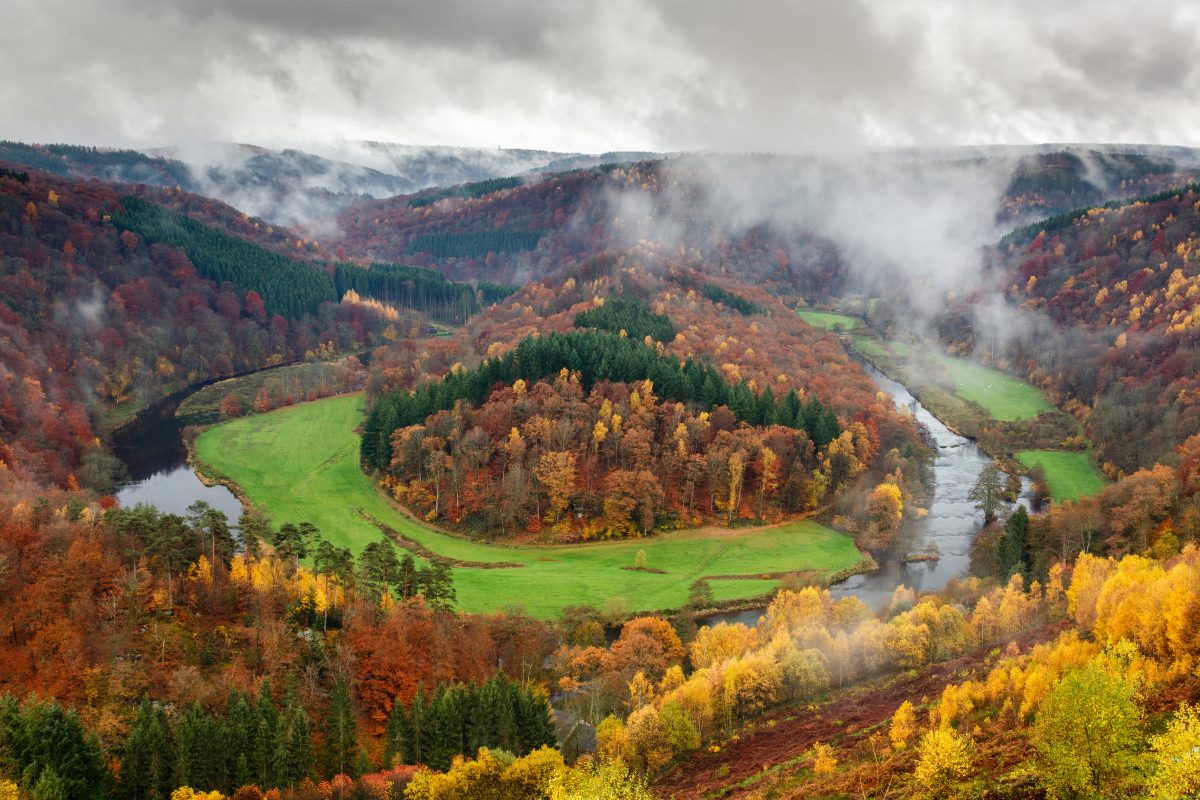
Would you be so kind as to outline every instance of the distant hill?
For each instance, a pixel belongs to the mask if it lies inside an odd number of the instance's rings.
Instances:
[[[481,149],[358,142],[319,146],[320,153],[291,149],[276,150],[247,144],[223,143],[151,149],[143,151],[58,144],[30,144],[0,141],[0,159],[66,177],[174,188],[218,199],[276,225],[295,226],[330,219],[347,206],[371,198],[384,198],[428,189],[548,170],[554,171],[630,159],[644,154],[613,153],[593,155],[531,150]]]

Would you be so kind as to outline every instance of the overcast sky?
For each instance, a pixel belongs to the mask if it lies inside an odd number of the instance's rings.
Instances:
[[[0,50],[0,138],[141,146],[228,140],[276,145],[341,139],[595,151],[612,149],[802,151],[869,146],[1064,142],[1134,142],[1200,145],[1200,74],[1195,66],[1200,36],[1200,4],[1194,2],[1025,0],[812,0],[804,2],[713,0],[439,0],[421,3],[386,0],[0,0],[6,42]]]

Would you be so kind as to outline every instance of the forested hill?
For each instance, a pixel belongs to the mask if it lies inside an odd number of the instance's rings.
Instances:
[[[1106,150],[1093,148],[1076,147],[1026,156],[1017,163],[1005,188],[998,219],[1009,224],[1055,215],[1069,210],[1152,193],[1164,189],[1170,184],[1188,180],[1194,173],[1187,163],[1195,161],[1194,156],[1185,152],[1172,154],[1151,149],[1141,153],[1135,148]]]
[[[1011,303],[1049,317],[1057,326],[1018,340],[1011,360],[1083,420],[1104,461],[1124,473],[1172,459],[1173,448],[1200,429],[1200,187],[1187,184],[1142,199],[1075,211],[1003,241],[996,252],[993,273]]]
[[[828,185],[834,195],[851,186],[843,200],[854,206],[855,192],[886,194],[912,182],[947,180],[947,191],[957,191],[956,176],[985,173],[1003,176],[998,196],[973,198],[1000,224],[1019,224],[1085,205],[1147,194],[1194,177],[1185,164],[1192,155],[1125,148],[1070,148],[1047,152],[1000,148],[979,153],[913,154],[912,159],[880,157],[855,167],[783,156],[685,156],[594,167],[523,179],[497,179],[353,204],[336,217],[337,237],[322,244],[352,258],[401,261],[437,269],[451,277],[512,283],[541,278],[601,252],[637,248],[689,248],[703,254],[709,268],[759,283],[784,299],[828,300],[855,289],[838,236],[800,203],[794,214],[776,213],[817,185]],[[747,201],[743,194],[777,200]],[[755,180],[771,182],[756,192]]]
[[[100,182],[77,183],[35,171],[0,168],[0,389],[0,462],[8,469],[51,484],[80,484],[102,491],[111,485],[114,465],[97,437],[144,404],[196,381],[298,358],[313,350],[349,351],[370,344],[385,321],[360,306],[330,305],[317,314],[272,317],[255,290],[223,278],[219,282],[206,277],[203,259],[190,260],[185,250],[157,243],[115,223],[133,202]],[[219,242],[232,239],[188,219],[188,223]],[[241,240],[231,240],[266,257],[282,258]]]
[[[451,322],[461,322],[484,307],[506,297],[514,289],[485,281],[478,286],[448,280],[438,273],[426,269],[398,264],[379,263],[363,266],[350,263],[329,264],[317,259],[289,256],[287,243],[269,249],[256,243],[266,237],[271,244],[272,230],[260,231],[256,222],[249,241],[137,196],[127,195],[121,199],[121,210],[112,217],[113,223],[152,242],[181,248],[203,276],[218,283],[227,282],[261,300],[267,312],[291,319],[317,313],[322,303],[339,302],[351,289],[357,298],[378,300],[389,306],[414,309]],[[214,217],[228,224],[229,214],[211,214],[212,203],[204,203],[204,218]],[[296,251],[307,256],[306,241],[296,239]],[[188,195],[167,192],[167,196],[178,202]],[[241,235],[245,226],[229,224]],[[194,202],[182,206],[191,209]]]
[[[339,300],[332,276],[314,263],[296,261],[264,249],[242,239],[218,231],[192,219],[133,196],[121,198],[122,209],[112,217],[114,224],[151,242],[181,248],[202,276],[217,283],[229,282],[243,292],[252,292],[260,298],[269,314],[277,314],[292,319],[316,312],[322,303],[331,303]]]
[[[430,189],[422,197],[437,193],[438,187],[454,186],[467,181],[520,180],[512,177],[542,170],[558,171],[635,158],[640,154],[608,153],[596,156],[541,151],[408,146],[376,142],[346,142],[324,149],[321,154],[295,149],[276,150],[246,144],[214,143],[143,151],[59,144],[29,144],[0,140],[0,160],[72,179],[91,179],[188,192],[218,199],[279,226],[294,226],[330,218],[349,206],[369,198],[383,198]]]

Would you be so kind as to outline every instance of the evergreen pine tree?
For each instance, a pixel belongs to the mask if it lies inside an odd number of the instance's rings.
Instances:
[[[406,758],[406,763],[415,764],[424,763],[426,748],[426,731],[428,724],[429,713],[428,704],[422,687],[418,686],[409,710],[407,723]]]
[[[369,755],[365,747],[360,746],[356,755],[352,769],[352,777],[357,778],[372,771],[372,766]]]
[[[153,707],[148,699],[144,699],[137,712],[121,763],[121,795],[133,800],[167,800],[173,788],[173,744],[169,725],[164,712]]]
[[[226,727],[229,786],[233,788],[252,783],[256,780],[252,765],[254,748],[257,734],[257,715],[246,694],[239,692],[234,692],[227,702],[225,715]]]
[[[269,680],[264,679],[261,685],[255,711],[256,721],[252,751],[251,766],[255,782],[262,788],[274,786],[276,774],[275,762],[279,732],[279,723],[278,714],[272,698]]]
[[[325,723],[325,763],[327,772],[334,774],[347,774],[351,768],[357,745],[357,729],[355,713],[348,685],[342,677],[338,675],[330,700],[330,706]]]
[[[290,701],[286,706],[283,713],[276,757],[277,773],[277,785],[281,787],[294,787],[310,775],[313,764],[311,737],[311,725],[307,714],[298,701]]]
[[[998,555],[1000,578],[1005,581],[1014,574],[1025,574],[1029,571],[1026,550],[1029,518],[1024,506],[1018,505],[1005,522],[1003,535],[998,546]]]
[[[197,702],[177,722],[175,734],[174,782],[176,786],[187,786],[200,790],[207,790],[212,786],[211,775],[212,769],[211,758],[213,739],[211,721]]]
[[[392,711],[385,725],[385,768],[395,765],[409,763],[409,739],[411,735],[408,715],[399,695],[395,699]]]

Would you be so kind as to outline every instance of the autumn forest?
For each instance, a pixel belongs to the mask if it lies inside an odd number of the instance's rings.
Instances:
[[[873,155],[858,166],[797,156],[682,155],[544,159],[531,171],[483,167],[417,185],[375,162],[322,189],[331,160],[293,150],[203,174],[176,153],[3,143],[0,161],[0,800],[415,800],[766,797],[1188,798],[1200,791],[1200,642],[1200,189],[1193,161],[1176,152],[1124,147],[999,148],[962,158]],[[963,180],[982,168],[996,192],[952,219],[988,230],[965,266],[914,276],[903,259],[878,265],[866,218],[890,250],[937,248],[897,232],[906,210],[866,198]],[[237,183],[269,191],[276,213],[290,196],[321,200],[303,220],[259,217],[222,198]]]

